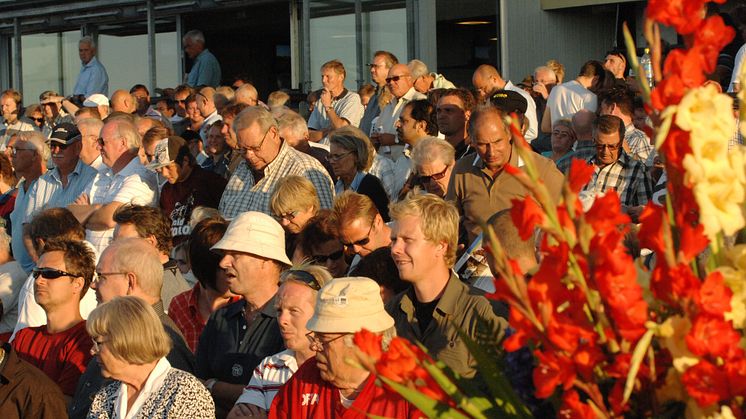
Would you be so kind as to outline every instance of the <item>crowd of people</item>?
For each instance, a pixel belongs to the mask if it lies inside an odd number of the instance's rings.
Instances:
[[[417,409],[386,387],[376,385],[375,375],[348,362],[357,354],[351,337],[363,328],[381,336],[385,345],[395,335],[417,342],[457,374],[483,387],[479,371],[458,330],[473,338],[486,331],[497,338],[507,332],[507,307],[483,297],[489,286],[463,274],[458,260],[479,253],[482,224],[492,224],[508,255],[528,273],[541,258],[534,236],[523,241],[509,219],[510,202],[531,192],[504,168],[525,165],[516,150],[521,133],[532,148],[539,176],[556,199],[574,158],[595,166],[594,175],[580,194],[586,210],[598,196],[614,189],[634,222],[647,202],[664,202],[666,176],[653,147],[647,118],[623,53],[616,51],[583,64],[571,80],[556,59],[541,65],[526,79],[514,84],[489,64],[475,68],[471,86],[456,86],[418,60],[402,63],[389,51],[375,51],[369,65],[372,82],[356,92],[345,88],[345,64],[333,59],[320,67],[322,86],[295,110],[286,91],[271,92],[264,103],[247,79],[222,87],[220,67],[198,30],[184,36],[184,49],[195,62],[183,85],[166,89],[156,98],[141,84],[108,95],[108,75],[95,56],[95,43],[87,36],[80,41],[81,73],[72,98],[45,90],[36,105],[23,106],[22,93],[8,88],[0,94],[4,125],[0,129],[0,300],[0,375],[0,417],[98,418],[203,417],[419,417]],[[737,131],[732,144],[743,143]],[[512,120],[520,134],[509,129]]]

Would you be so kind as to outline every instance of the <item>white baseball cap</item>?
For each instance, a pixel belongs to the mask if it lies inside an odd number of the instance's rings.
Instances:
[[[91,95],[83,101],[83,106],[86,107],[109,106],[109,101],[106,96],[102,94],[97,93]]]
[[[282,227],[278,222],[268,215],[260,212],[251,211],[243,213],[231,221],[225,234],[219,242],[212,246],[211,250],[227,250],[243,252],[275,260],[288,266],[293,265],[286,254],[285,245],[285,233]]]

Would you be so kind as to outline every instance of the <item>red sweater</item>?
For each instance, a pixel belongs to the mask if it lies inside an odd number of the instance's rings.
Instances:
[[[339,390],[329,383],[321,379],[315,359],[311,358],[303,364],[287,383],[282,387],[272,403],[269,413],[269,419],[283,419],[287,418],[300,419],[325,419],[329,418],[356,419],[366,419],[368,414],[389,418],[417,418],[424,417],[418,410],[397,394],[376,385],[375,376],[371,375],[367,379],[361,392],[354,401],[350,408],[346,409],[341,403]]]
[[[48,333],[45,326],[24,328],[17,333],[13,346],[20,358],[30,363],[44,372],[50,379],[58,384],[65,395],[73,396],[78,381],[85,369],[92,356],[90,352],[93,343],[86,330],[86,322],[82,321],[74,326],[64,331],[52,334]]]

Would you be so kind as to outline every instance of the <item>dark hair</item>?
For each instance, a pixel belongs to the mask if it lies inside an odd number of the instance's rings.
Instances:
[[[175,111],[176,107],[176,103],[174,99],[171,97],[167,97],[166,96],[159,98],[156,102],[156,104],[161,102],[165,102],[166,106],[169,110]]]
[[[411,117],[416,121],[424,121],[426,125],[425,129],[428,135],[437,136],[438,132],[436,117],[435,106],[425,99],[408,102],[405,106],[410,107],[411,109]]]
[[[146,95],[150,96],[150,93],[148,89],[145,85],[141,84],[136,84],[130,89],[129,93],[131,94],[135,92],[136,91],[141,90],[145,91]]]
[[[16,184],[16,177],[14,173],[13,167],[11,163],[9,158],[4,153],[0,153],[0,176],[2,176],[2,179],[6,181],[7,184],[12,186]]]
[[[147,130],[142,137],[142,144],[144,148],[150,145],[163,139],[168,137],[170,133],[169,129],[163,126],[154,126]]]
[[[382,56],[386,62],[389,68],[399,63],[398,59],[395,55],[390,52],[382,50],[379,50],[374,53],[373,57]]]
[[[195,140],[200,140],[201,142],[201,137],[197,131],[185,130],[181,135],[181,136],[187,143],[188,144],[191,142]]]
[[[194,228],[190,236],[188,248],[188,252],[191,263],[192,272],[204,288],[216,290],[216,273],[219,268],[219,263],[222,257],[209,249],[222,238],[228,227],[228,222],[218,218],[208,218],[199,222]]]
[[[606,56],[612,55],[621,58],[625,65],[623,73],[626,76],[628,73],[629,67],[627,63],[627,58],[624,50],[618,49],[614,49],[607,52]]]
[[[29,235],[33,243],[36,250],[40,250],[39,246],[40,244],[39,240],[62,240],[81,241],[85,239],[85,228],[80,224],[71,211],[63,207],[57,207],[44,210],[35,215],[32,219],[29,225]]]
[[[621,113],[627,116],[633,116],[634,99],[634,95],[632,91],[625,87],[613,87],[613,88],[605,90],[599,93],[599,102],[605,105],[615,105],[620,109]]]
[[[174,95],[182,93],[187,92],[188,96],[193,94],[194,93],[194,89],[187,85],[183,84],[178,86],[177,86],[174,91]]]
[[[463,105],[464,111],[472,111],[476,104],[476,101],[473,94],[468,90],[464,88],[456,88],[454,89],[446,89],[440,97],[438,101],[442,100],[444,97],[453,96],[458,97],[461,101]]]
[[[250,106],[244,103],[233,103],[224,107],[220,113],[223,118],[229,118],[237,116],[240,112]]]
[[[192,102],[196,102],[196,94],[190,94],[185,100],[185,106]]]
[[[95,270],[95,257],[93,252],[83,241],[69,240],[48,240],[45,244],[41,254],[58,250],[64,253],[65,270],[70,273],[84,278],[84,284],[79,297],[81,300],[86,293],[92,281]]]
[[[168,255],[172,247],[172,237],[169,219],[165,215],[160,208],[137,205],[131,205],[127,204],[119,207],[115,212],[112,219],[118,224],[133,224],[140,238],[146,238],[151,235],[155,236],[158,250]]]
[[[312,254],[312,248],[317,247],[326,242],[339,239],[339,234],[337,222],[333,215],[332,211],[328,209],[321,209],[314,217],[310,219],[298,237],[297,242],[303,254],[308,255]]]
[[[584,63],[581,68],[579,72],[579,76],[592,77],[597,76],[600,78],[604,78],[605,70],[603,66],[599,61],[595,60],[591,60]]]
[[[593,123],[594,133],[595,138],[598,132],[605,134],[611,134],[618,133],[620,143],[624,138],[625,131],[625,127],[623,121],[619,117],[612,115],[602,115],[595,119]]]
[[[387,246],[375,250],[361,259],[349,276],[358,276],[370,278],[380,285],[392,291],[394,295],[398,294],[408,288],[409,284],[400,279],[399,272],[397,267],[391,255],[391,248]]]

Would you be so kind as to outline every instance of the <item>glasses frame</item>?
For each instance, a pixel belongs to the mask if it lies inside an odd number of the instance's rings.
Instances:
[[[73,278],[82,277],[79,275],[53,268],[43,267],[45,268],[32,268],[31,274],[34,279],[38,279],[40,275],[44,279],[50,280],[57,279],[66,276]],[[52,276],[48,276],[49,273]]]
[[[446,175],[451,165],[446,165],[445,169],[441,172],[430,175],[418,175],[420,183],[429,183],[431,180],[436,181],[443,179]]]
[[[344,256],[344,247],[343,249],[333,253],[326,255],[312,255],[310,259],[312,260],[314,264],[324,265],[327,261],[332,260],[336,261],[337,260]]]
[[[93,282],[99,283],[107,280],[107,277],[115,275],[122,275],[126,276],[129,272],[95,272],[94,279],[93,277]]]
[[[337,162],[341,160],[352,153],[354,153],[351,151],[347,151],[347,152],[337,155],[328,154],[326,157],[326,160],[331,163],[332,162]]]
[[[311,331],[305,335],[309,341],[310,345],[310,349],[319,352],[327,349],[329,344],[351,334],[352,333],[344,333],[336,337],[329,340],[325,341],[320,340],[319,338],[315,336],[315,332]]]
[[[620,143],[614,144],[599,144],[595,142],[594,143],[594,147],[595,145],[597,151],[603,151],[607,149],[611,151],[619,150],[620,149],[622,145],[622,141],[618,142]]]
[[[102,345],[106,343],[108,341],[103,341],[99,342],[92,338],[91,337],[93,344],[91,348],[91,354],[98,354],[102,351],[101,350]]]
[[[393,82],[397,82],[401,79],[407,77],[413,77],[410,75],[396,75],[398,76],[388,77],[385,80],[387,84],[390,84],[393,80]]]
[[[282,282],[291,281],[301,282],[302,283],[315,291],[319,291],[321,289],[321,285],[315,277],[310,273],[306,271],[297,269],[292,269],[294,270],[289,270],[284,273]]]
[[[32,148],[24,148],[12,147],[8,147],[11,148],[11,154],[12,156],[16,156],[18,153],[18,151],[31,151],[35,153],[36,153],[36,150]]]
[[[270,126],[265,132],[258,146],[250,147],[239,147],[238,150],[241,155],[245,155],[250,151],[255,155],[260,152],[266,139],[269,132],[272,129],[273,125],[270,125]]]
[[[302,211],[300,210],[296,210],[283,214],[275,215],[274,218],[278,221],[285,219],[289,221],[293,221]]]
[[[340,243],[346,248],[350,248],[354,246],[363,246],[367,245],[370,241],[370,235],[372,231],[372,229],[375,223],[375,218],[371,223],[369,230],[365,238],[350,243],[346,243],[340,239]]]

